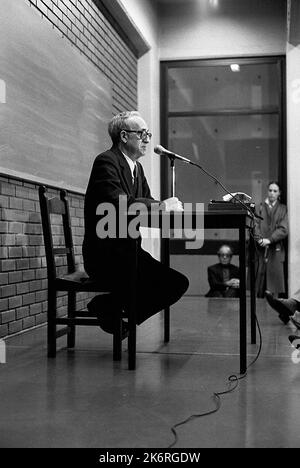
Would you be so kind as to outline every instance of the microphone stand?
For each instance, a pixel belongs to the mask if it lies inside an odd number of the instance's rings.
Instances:
[[[175,197],[175,185],[176,181],[175,166],[175,159],[174,157],[170,157],[171,176],[171,197]]]
[[[255,213],[256,212],[251,211],[247,205],[229,191],[217,178],[205,169],[200,165],[192,161],[189,161],[189,165],[190,164],[197,167],[201,170],[218,184],[222,187],[223,190],[239,203],[246,209],[252,218],[253,219],[255,217],[260,219],[263,220],[263,218]]]
[[[167,343],[170,341],[170,308],[169,306],[164,309],[164,342]],[[175,166],[175,157],[171,155],[168,155],[169,159],[170,159],[171,175],[171,197],[175,197],[175,185],[176,181]],[[165,243],[164,241],[163,245],[163,249],[162,254],[164,258],[164,264],[169,267],[170,265],[170,257],[169,242]]]
[[[208,171],[198,164],[186,158],[183,158],[175,154],[176,153],[167,152],[166,156],[170,159],[171,171],[171,196],[174,197],[175,195],[175,159],[184,160],[182,161],[186,163],[195,166],[201,170],[218,184],[222,187],[222,189],[241,205],[245,209],[247,210],[253,220],[255,217],[262,220],[264,219],[255,212],[256,211],[251,211],[247,205],[243,202],[235,195],[232,194],[217,178]]]
[[[263,220],[263,218],[255,213],[256,212],[251,211],[248,206],[237,197],[230,192],[217,178],[208,171],[205,169],[200,165],[190,160],[189,160],[188,164],[198,167],[201,170],[218,184],[222,187],[223,190],[239,203],[247,210],[252,218],[252,219],[255,217],[260,219]],[[171,197],[175,197],[175,182],[176,178],[175,169],[175,160],[176,156],[171,154],[167,156],[170,160],[171,174]]]

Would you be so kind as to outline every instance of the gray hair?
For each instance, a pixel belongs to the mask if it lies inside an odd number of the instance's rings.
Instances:
[[[108,125],[108,132],[110,136],[113,143],[114,144],[118,144],[120,140],[120,133],[122,129],[127,128],[129,129],[126,124],[126,121],[131,118],[136,116],[141,117],[141,115],[136,111],[124,111],[114,116],[111,120]]]
[[[231,256],[233,255],[233,251],[230,245],[226,244],[222,244],[219,249],[217,253],[219,255],[221,251],[224,247],[230,250],[230,254]]]

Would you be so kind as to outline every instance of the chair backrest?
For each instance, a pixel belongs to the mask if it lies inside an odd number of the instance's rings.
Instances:
[[[60,197],[47,197],[47,190],[45,186],[39,186],[39,195],[41,216],[45,249],[48,277],[48,281],[55,280],[57,276],[57,256],[65,256],[67,260],[68,273],[73,273],[75,270],[75,260],[73,243],[71,226],[69,208],[65,190],[60,190]],[[56,215],[60,220],[62,228],[62,232],[64,239],[64,245],[55,247],[54,236],[58,234],[54,232],[51,215]]]

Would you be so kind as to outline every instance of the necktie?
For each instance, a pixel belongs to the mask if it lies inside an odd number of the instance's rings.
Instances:
[[[133,173],[133,192],[136,197],[137,194],[137,184],[138,186],[137,181],[137,166],[135,165]]]
[[[133,175],[133,186],[135,184],[136,176],[137,176],[137,172],[136,165],[134,166]]]

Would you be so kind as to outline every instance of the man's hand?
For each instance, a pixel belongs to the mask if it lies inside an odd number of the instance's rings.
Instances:
[[[164,211],[183,211],[183,205],[181,201],[179,201],[177,197],[172,197],[162,201],[160,205],[160,209],[161,209]]]
[[[261,247],[265,247],[271,243],[269,239],[265,238],[263,238],[259,240],[258,243]]]
[[[234,288],[239,288],[240,283],[239,279],[235,278],[233,278],[231,279],[225,283],[228,286]]]

